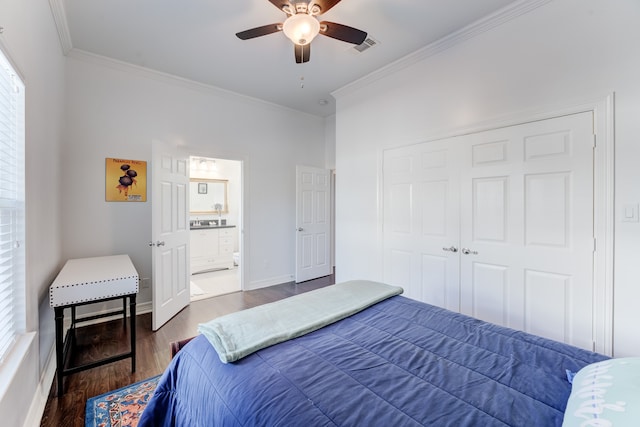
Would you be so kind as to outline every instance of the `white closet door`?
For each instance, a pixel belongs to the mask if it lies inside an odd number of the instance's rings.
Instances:
[[[458,254],[459,230],[459,179],[458,160],[460,147],[455,137],[448,140],[422,144],[385,151],[383,160],[384,188],[383,200],[384,212],[383,228],[384,256],[384,281],[404,287],[406,296],[459,312],[459,258]]]
[[[461,311],[481,319],[590,349],[593,342],[593,209],[593,120],[590,112],[541,121],[465,136],[461,172]]]

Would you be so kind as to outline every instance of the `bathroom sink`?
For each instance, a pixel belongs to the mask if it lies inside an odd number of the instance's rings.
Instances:
[[[192,229],[205,228],[213,228],[218,227],[217,223],[213,221],[202,221],[198,224],[190,224],[190,228]]]

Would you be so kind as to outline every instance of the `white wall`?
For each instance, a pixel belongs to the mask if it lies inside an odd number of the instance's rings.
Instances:
[[[0,396],[0,417],[2,425],[17,426],[22,425],[29,415],[29,408],[32,403],[44,405],[49,389],[41,389],[43,370],[53,345],[53,311],[49,308],[48,287],[61,265],[60,196],[60,150],[64,121],[64,60],[48,2],[0,1],[0,26],[4,28],[0,40],[26,83],[26,221],[27,225],[26,246],[27,285],[26,289],[27,331],[38,331],[36,340],[32,343],[19,366],[17,374],[4,396]]]
[[[554,0],[537,9],[398,71],[337,92],[336,146],[337,186],[337,281],[357,278],[382,279],[381,260],[378,208],[380,156],[384,148],[428,140],[436,136],[510,116],[523,111],[549,111],[595,100],[615,91],[615,181],[616,213],[626,204],[640,202],[640,145],[636,137],[640,134],[640,29],[640,2],[632,0]],[[640,319],[637,303],[640,299],[638,258],[640,241],[640,223],[621,223],[618,215],[615,226],[615,279],[614,352],[616,356],[640,355],[640,344],[636,329]]]
[[[146,203],[108,203],[104,201],[104,158],[111,157],[150,161],[152,140],[182,143],[192,154],[243,161],[246,221],[245,226],[245,288],[254,288],[290,281],[294,272],[295,222],[295,165],[302,164],[323,167],[325,155],[324,119],[189,82],[183,81],[82,53],[72,52],[67,63],[67,88],[68,138],[63,149],[63,241],[63,257],[70,258],[125,253],[129,254],[141,277],[151,277],[151,248],[147,245],[151,238],[151,189]],[[151,299],[150,289],[141,289],[138,301],[142,303]]]

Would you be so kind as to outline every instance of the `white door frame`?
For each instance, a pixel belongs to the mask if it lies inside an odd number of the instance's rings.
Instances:
[[[502,119],[488,122],[465,128],[460,128],[426,138],[416,143],[428,142],[495,129],[582,112],[593,112],[593,117],[595,138],[594,147],[594,232],[596,240],[596,249],[594,253],[594,326],[594,351],[613,357],[613,307],[614,219],[614,176],[614,92],[602,96],[576,102],[568,106],[524,111]],[[380,194],[378,200],[378,253],[380,257],[380,265],[383,265],[383,256],[384,252],[383,241],[384,195]],[[378,187],[381,194],[384,187],[383,162],[385,148],[378,151]],[[399,148],[396,146],[387,148]]]

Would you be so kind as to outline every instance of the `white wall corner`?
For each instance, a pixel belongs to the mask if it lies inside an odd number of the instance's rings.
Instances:
[[[63,54],[66,56],[73,47],[65,9],[63,0],[49,0],[49,2],[53,17],[58,34]]]

